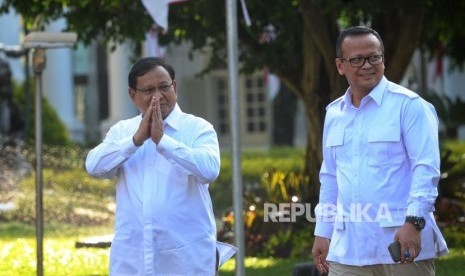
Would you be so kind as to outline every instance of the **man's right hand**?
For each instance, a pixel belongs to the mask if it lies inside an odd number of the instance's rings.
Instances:
[[[313,257],[316,267],[320,273],[328,273],[329,269],[329,265],[326,259],[329,249],[329,239],[317,236],[315,236],[312,252]]]
[[[151,103],[143,115],[143,117],[138,129],[137,130],[133,137],[133,142],[135,146],[141,146],[144,142],[146,140],[150,137],[150,133],[151,119],[154,106],[155,98],[156,97],[152,97]]]

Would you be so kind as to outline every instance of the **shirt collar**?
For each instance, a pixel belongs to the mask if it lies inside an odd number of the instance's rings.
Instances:
[[[379,106],[381,105],[384,94],[385,93],[388,82],[385,76],[383,76],[383,77],[376,87],[375,86],[368,96],[372,98],[377,104]]]
[[[384,75],[381,80],[372,90],[367,96],[369,97],[379,106],[381,105],[382,101],[386,88],[388,84],[388,81]],[[351,97],[350,86],[346,91],[341,102],[340,103],[340,109],[341,111],[344,107],[345,106],[352,106]]]
[[[181,122],[181,118],[183,113],[177,103],[176,103],[174,108],[171,112],[164,120],[164,124],[168,125],[173,128],[178,130]]]

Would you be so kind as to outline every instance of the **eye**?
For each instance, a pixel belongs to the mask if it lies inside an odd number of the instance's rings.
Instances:
[[[349,58],[349,62],[353,64],[359,64],[363,62],[364,60],[364,58],[360,57],[355,57],[350,59]]]
[[[151,94],[156,91],[156,88],[151,87],[149,88],[141,89],[140,91],[145,94]]]
[[[171,85],[162,85],[157,88],[161,91],[168,91],[168,89],[169,89]]]

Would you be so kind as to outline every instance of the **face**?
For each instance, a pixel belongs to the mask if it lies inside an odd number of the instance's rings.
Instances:
[[[129,88],[129,94],[132,100],[142,114],[144,114],[150,105],[152,97],[154,95],[160,99],[160,107],[163,120],[171,113],[175,106],[177,101],[176,82],[172,80],[168,72],[163,67],[159,66],[144,75],[137,78],[136,89]]]
[[[363,66],[358,68],[351,67],[349,60],[344,60],[336,59],[336,63],[337,69],[340,75],[345,75],[346,78],[350,86],[351,92],[357,94],[366,95],[380,82],[383,77],[385,68],[384,61],[380,64],[376,65],[372,65],[366,60]],[[359,57],[365,58],[374,55],[378,55],[382,54],[382,49],[381,44],[375,35],[370,34],[365,35],[349,36],[345,38],[341,46],[343,56],[341,58],[348,59]]]

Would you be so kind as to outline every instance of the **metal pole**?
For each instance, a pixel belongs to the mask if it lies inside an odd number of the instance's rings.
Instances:
[[[38,48],[34,50],[32,63],[34,72],[36,77],[36,86],[35,109],[35,124],[36,146],[36,236],[37,248],[36,246],[37,254],[37,276],[43,276],[43,210],[42,165],[42,101],[41,103],[42,95],[42,73],[46,62],[45,49]]]
[[[229,95],[232,152],[233,187],[233,195],[235,243],[238,250],[236,254],[236,275],[241,276],[245,275],[244,260],[245,255],[244,234],[244,226],[242,213],[243,211],[243,194],[242,183],[241,160],[240,137],[239,103],[238,82],[238,62],[237,7],[237,0],[226,0],[226,19],[228,64],[230,97]]]
[[[25,49],[25,54],[24,52],[25,60],[25,88],[24,107],[24,116],[25,120],[24,125],[24,131],[23,136],[24,134],[24,139],[25,141],[29,132],[30,113],[31,99],[30,94],[31,96],[30,77],[30,70],[29,49]],[[25,23],[24,30],[24,34],[26,35],[28,34],[28,30],[26,25]]]

